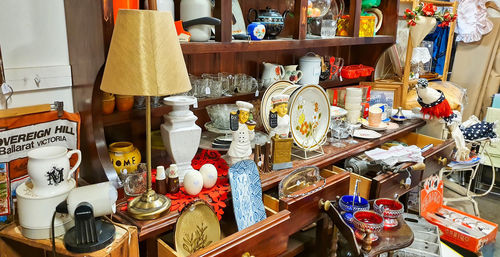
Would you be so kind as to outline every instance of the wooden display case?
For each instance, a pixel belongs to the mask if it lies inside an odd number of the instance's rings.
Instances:
[[[359,18],[361,14],[361,0],[346,0],[348,12],[353,22],[349,37],[337,37],[332,39],[306,39],[306,19],[307,0],[294,0],[294,17],[286,21],[286,28],[278,39],[257,42],[231,40],[231,0],[216,0],[214,15],[223,21],[216,29],[216,39],[208,42],[190,42],[181,44],[189,74],[200,75],[204,73],[228,72],[229,74],[245,73],[257,78],[261,76],[261,63],[297,64],[300,57],[311,51],[323,56],[338,56],[344,58],[345,65],[362,64],[375,67],[380,55],[395,42],[399,1],[383,0],[379,8],[384,14],[383,26],[375,37],[359,37]],[[66,24],[68,30],[69,55],[73,73],[74,110],[80,112],[82,118],[81,148],[84,151],[80,175],[88,184],[109,180],[116,181],[118,178],[108,156],[107,146],[114,141],[129,140],[145,154],[145,123],[143,109],[102,115],[100,85],[102,69],[113,29],[112,0],[65,0]],[[350,177],[348,172],[323,173],[328,179],[325,187],[308,196],[279,200],[269,195],[264,197],[268,210],[276,212],[267,219],[247,229],[230,235],[213,245],[203,249],[196,256],[241,256],[245,251],[256,256],[276,256],[292,242],[288,237],[315,222],[317,223],[317,256],[326,256],[328,223],[318,207],[319,199],[334,199],[349,192]],[[323,168],[411,132],[426,122],[420,120],[404,122],[397,131],[385,132],[381,138],[369,141],[359,140],[361,142],[342,149],[324,146],[325,154],[322,157],[306,160],[293,160],[293,168],[261,174],[262,191],[276,190],[278,183],[293,170],[310,164]],[[156,256],[159,252],[166,256],[177,256],[171,247],[156,238],[172,231],[179,213],[168,213],[153,221],[138,221],[128,217],[126,213],[118,213],[115,218],[123,223],[138,226],[143,255]],[[255,101],[262,97],[249,94],[237,94],[229,97],[199,99],[198,107],[192,110],[198,118],[197,124],[204,129],[203,124],[209,120],[205,107],[212,104],[232,103],[236,100]],[[285,0],[240,1],[244,16],[249,8],[264,9],[267,6],[278,9],[281,14],[287,7]],[[325,88],[356,85],[363,81],[373,81],[373,76],[356,79],[322,81],[320,85]],[[152,109],[152,130],[159,129],[163,115],[170,110],[165,106]],[[294,256],[306,248],[298,242],[289,245],[283,256]],[[176,0],[176,17],[179,17],[179,0]]]

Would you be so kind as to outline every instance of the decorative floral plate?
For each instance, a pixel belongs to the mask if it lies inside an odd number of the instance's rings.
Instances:
[[[270,127],[268,117],[269,117],[269,113],[273,107],[271,100],[273,96],[278,95],[283,93],[290,95],[296,87],[292,82],[286,81],[277,81],[269,86],[264,93],[262,99],[261,103],[260,114],[264,128],[269,133],[271,128]]]
[[[220,240],[221,236],[219,221],[216,215],[209,205],[202,200],[198,200],[186,206],[183,210],[177,221],[175,231],[175,241],[176,251],[182,256],[187,256]]]
[[[265,208],[263,203],[261,183],[259,173],[256,165],[253,160],[243,160],[233,165],[229,170],[229,178],[231,187],[234,212],[238,229],[238,230],[242,230],[265,219],[266,215]]]
[[[289,112],[291,128],[291,132],[294,142],[300,147],[306,150],[314,150],[319,147],[326,137],[328,131],[330,120],[330,107],[327,95],[323,88],[317,85],[307,85],[296,90],[291,97],[289,103]]]

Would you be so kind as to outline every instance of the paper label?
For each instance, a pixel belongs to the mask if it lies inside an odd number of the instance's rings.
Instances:
[[[258,97],[259,96],[259,92],[258,88],[255,92],[255,97]]]
[[[195,101],[193,105],[193,108],[198,108],[198,100],[199,99],[195,98]]]
[[[6,95],[12,92],[12,90],[10,86],[6,83],[2,83],[1,87],[2,93],[2,94]]]
[[[205,90],[205,94],[210,95],[211,91],[209,87],[206,87]]]

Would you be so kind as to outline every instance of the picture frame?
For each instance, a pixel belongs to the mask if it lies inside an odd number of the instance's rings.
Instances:
[[[402,84],[385,82],[363,82],[359,85],[367,85],[371,86],[370,97],[369,103],[372,105],[378,103],[385,103],[393,107],[391,108],[396,109],[402,106]]]

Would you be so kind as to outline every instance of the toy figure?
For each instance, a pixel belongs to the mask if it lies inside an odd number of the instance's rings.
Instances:
[[[228,153],[231,159],[230,160],[231,164],[233,164],[244,159],[248,159],[252,153],[251,142],[255,136],[254,130],[256,123],[249,119],[250,111],[253,107],[253,105],[247,102],[241,101],[237,101],[236,104],[239,110],[236,112],[231,112],[230,117],[230,127],[232,131],[232,141]]]
[[[290,121],[289,116],[287,113],[288,109],[287,109],[289,97],[286,95],[276,95],[271,98],[272,103],[274,108],[270,111],[269,117],[269,121],[271,129],[270,134],[271,137],[282,138],[288,138],[290,129]]]

